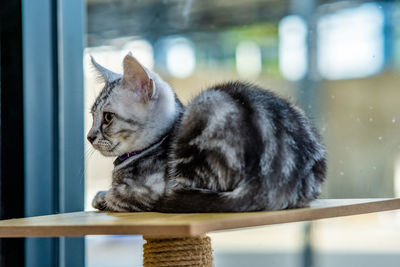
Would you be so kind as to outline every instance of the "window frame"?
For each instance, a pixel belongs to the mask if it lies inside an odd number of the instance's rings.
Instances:
[[[25,216],[33,216],[66,212],[81,211],[84,207],[84,139],[83,116],[83,53],[84,1],[78,0],[49,0],[41,1],[40,5],[33,1],[22,0],[23,62],[24,99],[25,181]],[[25,266],[33,267],[40,266],[70,266],[83,267],[85,263],[85,247],[84,238],[27,238],[25,246]]]

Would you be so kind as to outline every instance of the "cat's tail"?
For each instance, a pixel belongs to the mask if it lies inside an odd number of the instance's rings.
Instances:
[[[247,196],[237,196],[235,191],[229,192],[213,192],[208,190],[198,189],[181,189],[176,191],[172,194],[163,198],[156,207],[156,211],[172,213],[196,213],[219,212],[234,212],[255,211],[266,210],[265,207],[261,207]]]

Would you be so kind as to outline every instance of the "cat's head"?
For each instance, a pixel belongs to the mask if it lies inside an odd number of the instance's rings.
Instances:
[[[179,107],[172,88],[156,74],[150,71],[143,66],[129,53],[123,60],[123,75],[117,74],[105,68],[99,64],[92,58],[92,62],[105,84],[92,107],[91,112],[93,116],[93,122],[92,127],[88,133],[87,138],[94,148],[101,152],[105,156],[119,156],[130,152],[144,149],[155,142],[164,135],[169,130],[177,115]]]

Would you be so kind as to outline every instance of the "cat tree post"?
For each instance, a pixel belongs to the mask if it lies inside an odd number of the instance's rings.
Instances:
[[[212,254],[211,241],[209,237],[205,235],[199,235],[201,236],[189,237],[157,237],[143,236],[146,242],[143,246],[143,267],[156,267],[179,266],[196,266],[213,267],[213,258]]]

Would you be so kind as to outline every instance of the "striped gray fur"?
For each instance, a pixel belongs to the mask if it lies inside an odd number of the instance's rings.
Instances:
[[[201,212],[230,212],[285,209],[306,206],[319,195],[326,171],[325,150],[316,131],[302,110],[271,92],[250,84],[233,82],[216,85],[200,93],[184,108],[170,86],[156,74],[143,67],[130,54],[124,58],[124,72],[123,77],[112,81],[105,80],[106,84],[92,108],[94,122],[88,136],[94,147],[106,156],[119,156],[134,151],[141,151],[116,165],[112,175],[112,186],[110,190],[97,193],[92,206],[101,210],[124,211]],[[105,111],[113,114],[111,122],[105,124]],[[103,77],[116,77],[104,73]],[[108,71],[102,66],[98,71]]]

